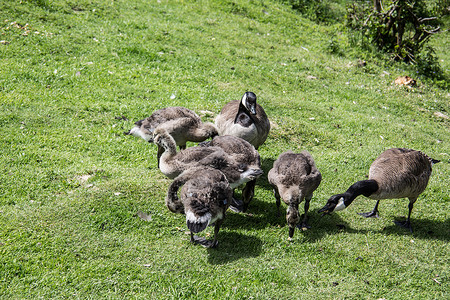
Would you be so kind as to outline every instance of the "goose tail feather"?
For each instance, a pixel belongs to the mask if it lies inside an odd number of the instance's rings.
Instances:
[[[432,164],[435,164],[440,162],[440,160],[432,159],[431,160]]]

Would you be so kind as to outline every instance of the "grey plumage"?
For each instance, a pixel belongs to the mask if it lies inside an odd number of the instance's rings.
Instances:
[[[205,166],[221,170],[225,175],[228,181],[233,188],[254,179],[258,176],[262,174],[262,169],[244,164],[238,163],[220,147],[191,147],[176,153],[176,146],[173,137],[161,128],[157,128],[154,133],[155,135],[154,142],[165,150],[161,155],[159,167],[163,174],[172,179],[188,169]]]
[[[300,219],[298,211],[299,204],[305,199],[304,214],[301,226],[304,229],[308,227],[306,223],[307,219],[307,213],[310,201],[314,192],[320,184],[322,178],[321,174],[317,168],[311,155],[306,150],[299,153],[294,153],[290,150],[281,154],[278,159],[274,162],[273,167],[268,174],[269,183],[273,185],[277,206],[279,214],[280,198],[288,205],[286,218],[289,226],[289,238],[293,237],[295,228]]]
[[[202,122],[199,116],[193,111],[183,107],[167,107],[156,111],[150,116],[142,120],[137,121],[132,129],[124,134],[131,135],[142,138],[152,144],[154,132],[157,128],[165,129],[174,139],[176,144],[181,149],[186,149],[186,142],[201,142],[211,137],[218,135],[218,131],[214,124],[206,122]],[[158,146],[158,162],[163,149]]]
[[[432,170],[431,158],[419,151],[401,148],[393,148],[385,151],[373,162],[369,170],[369,179],[375,180],[378,184],[378,190],[368,197],[378,200],[379,199],[406,198],[415,199],[426,189]]]
[[[216,169],[205,167],[200,168],[192,168],[185,171],[175,178],[169,187],[166,199],[166,204],[170,211],[177,213],[181,213],[186,215],[186,223],[191,235],[191,242],[200,244],[206,247],[217,247],[217,236],[221,225],[226,215],[226,211],[230,204],[232,196],[232,190],[224,174]],[[204,230],[207,226],[215,224],[214,233],[214,239],[210,241],[193,235]],[[178,189],[182,186],[180,198],[178,196]]]
[[[248,166],[248,168],[262,171],[261,166],[260,155],[253,145],[241,138],[234,136],[227,135],[223,136],[216,136],[210,141],[202,143],[201,146],[218,147],[222,149],[238,164]],[[256,178],[246,184],[242,192],[243,202],[241,203],[235,199],[232,204],[233,210],[236,211],[246,211],[254,195],[254,191],[256,183]]]

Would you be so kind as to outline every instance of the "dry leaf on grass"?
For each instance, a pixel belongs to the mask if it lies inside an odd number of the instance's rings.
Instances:
[[[437,118],[438,117],[446,119],[450,119],[448,118],[450,117],[440,112],[434,112],[434,114]]]
[[[152,219],[151,215],[145,213],[141,211],[138,211],[136,214],[141,220],[146,221],[147,221],[147,222],[152,220]]]

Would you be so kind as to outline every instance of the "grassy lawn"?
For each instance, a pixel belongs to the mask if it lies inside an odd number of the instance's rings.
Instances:
[[[391,62],[381,55],[359,50],[351,46],[349,34],[338,24],[325,25],[312,22],[278,1],[210,0],[199,1],[131,0],[29,0],[27,1],[0,1],[0,298],[101,298],[296,299],[318,298],[395,299],[449,299],[450,184],[450,91],[416,75],[412,66]],[[265,144],[259,148],[265,173],[258,181],[254,199],[246,214],[228,213],[219,235],[218,249],[207,249],[189,243],[184,216],[171,213],[163,203],[170,181],[157,169],[156,146],[123,134],[136,121],[163,107],[181,105],[196,111],[204,121],[212,121],[225,103],[238,98],[247,90],[253,91],[271,120],[272,129]],[[393,221],[408,214],[408,199],[381,201],[379,219],[363,219],[356,212],[370,211],[376,203],[361,196],[346,210],[322,218],[317,212],[331,195],[345,191],[355,181],[366,178],[371,163],[381,152],[393,146],[418,149],[442,162],[435,165],[428,187],[415,204],[411,219],[414,234],[394,225]],[[284,215],[277,218],[275,200],[266,176],[279,154],[290,149],[296,151],[309,150],[324,178],[312,200],[309,214],[311,229],[304,232],[297,231],[292,242],[288,241],[288,229]],[[449,79],[449,32],[444,30],[430,40]],[[403,74],[416,78],[419,86],[412,88],[395,86],[392,81]],[[152,216],[150,221],[143,221],[136,215],[139,210]],[[358,67],[358,58],[367,61],[366,67]],[[338,51],[329,52],[331,40]]]

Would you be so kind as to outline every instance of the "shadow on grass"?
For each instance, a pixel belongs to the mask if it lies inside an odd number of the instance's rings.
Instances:
[[[357,230],[352,228],[351,225],[344,221],[336,213],[322,217],[319,216],[314,218],[319,222],[312,228],[318,230],[315,234],[312,230],[311,232],[313,240],[312,241],[317,240],[317,237],[322,237],[325,232],[329,234],[337,233],[343,231],[349,233],[365,234],[372,231],[374,233],[380,233],[386,235],[411,236],[417,238],[424,239],[448,241],[450,240],[450,219],[448,219],[443,222],[426,219],[416,220],[412,218],[411,223],[413,230],[413,234],[407,229],[397,225],[392,221],[391,225],[385,227],[380,230],[362,229]],[[406,219],[398,217],[394,220],[403,221]],[[309,234],[310,230],[305,232]]]
[[[341,232],[348,231],[349,227],[348,223],[341,218],[338,214],[333,214],[327,215],[322,217],[321,214],[317,214],[317,209],[310,209],[308,213],[308,219],[307,223],[312,227],[306,231],[296,230],[296,234],[304,236],[305,242],[309,242],[313,243],[321,239],[326,235],[337,234]]]
[[[285,228],[287,237],[288,234],[288,228],[286,218],[286,209],[287,207],[283,202],[280,207],[280,215],[277,215],[277,210],[275,202],[269,203],[262,201],[256,201],[253,206],[251,206],[248,213],[236,213],[228,211],[223,227],[234,230],[261,230],[270,227],[278,227]],[[317,212],[318,208],[311,208],[308,212],[308,224],[312,227],[304,232],[297,228],[295,235],[303,235],[306,242],[315,242],[323,238],[326,235],[342,232],[350,227],[338,214],[333,214],[322,217]],[[300,214],[303,214],[303,202],[300,205]]]
[[[425,239],[448,241],[450,240],[450,219],[448,219],[443,222],[428,219],[424,219],[416,220],[411,217],[411,225],[413,229],[413,234],[409,230],[396,225],[392,221],[392,225],[387,226],[379,232],[395,235],[409,235],[416,238]],[[401,218],[396,218],[396,220],[403,221]]]
[[[277,211],[276,207],[275,202],[271,203],[260,201],[255,197],[250,204],[248,211],[245,213],[236,213],[229,210],[227,214],[226,220],[224,224],[225,227],[235,229],[253,229],[257,230],[272,226],[282,225],[285,220],[284,216],[277,217]]]
[[[259,238],[234,232],[224,232],[220,231],[218,236],[219,244],[217,248],[207,250],[209,255],[208,258],[208,262],[212,264],[217,265],[226,264],[242,258],[255,257],[260,255],[262,248],[262,242]]]

